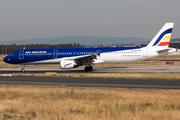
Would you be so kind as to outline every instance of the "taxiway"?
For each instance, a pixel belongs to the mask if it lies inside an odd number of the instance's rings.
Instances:
[[[133,88],[147,88],[166,89],[180,89],[180,80],[158,80],[152,79],[154,80],[144,79],[120,79],[102,78],[73,78],[55,77],[34,77],[16,76],[18,77],[13,76],[11,77],[0,77],[0,84],[14,84],[33,85],[50,85],[69,86],[77,86],[96,87],[114,87]]]

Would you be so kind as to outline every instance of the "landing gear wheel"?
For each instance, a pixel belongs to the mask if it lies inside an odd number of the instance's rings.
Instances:
[[[91,66],[89,66],[90,71],[94,70],[93,69],[93,67]]]
[[[85,71],[89,71],[89,67],[85,67]]]
[[[85,71],[88,71],[86,72],[91,71],[93,70],[93,67],[89,65],[90,66],[87,66],[85,67]]]

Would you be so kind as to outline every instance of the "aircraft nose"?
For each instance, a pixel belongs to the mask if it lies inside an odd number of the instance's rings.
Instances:
[[[8,56],[7,56],[2,60],[7,63],[8,63],[9,59],[8,61]]]

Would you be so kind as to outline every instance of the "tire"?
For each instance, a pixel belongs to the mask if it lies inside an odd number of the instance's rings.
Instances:
[[[85,67],[85,71],[89,72],[87,71],[89,71],[89,67]]]
[[[93,67],[91,66],[89,66],[89,70],[92,71],[93,69]]]
[[[93,67],[91,66],[87,67],[85,67],[85,70],[86,72],[94,70],[93,69]]]

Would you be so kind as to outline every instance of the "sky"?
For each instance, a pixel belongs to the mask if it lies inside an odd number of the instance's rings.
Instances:
[[[180,17],[179,13],[180,9],[180,0],[0,0],[0,42],[3,41],[24,39],[43,38],[69,36],[85,36],[108,37],[136,37],[143,38],[152,39],[155,35],[162,27],[166,22],[175,22],[173,31],[172,38],[180,38]]]

